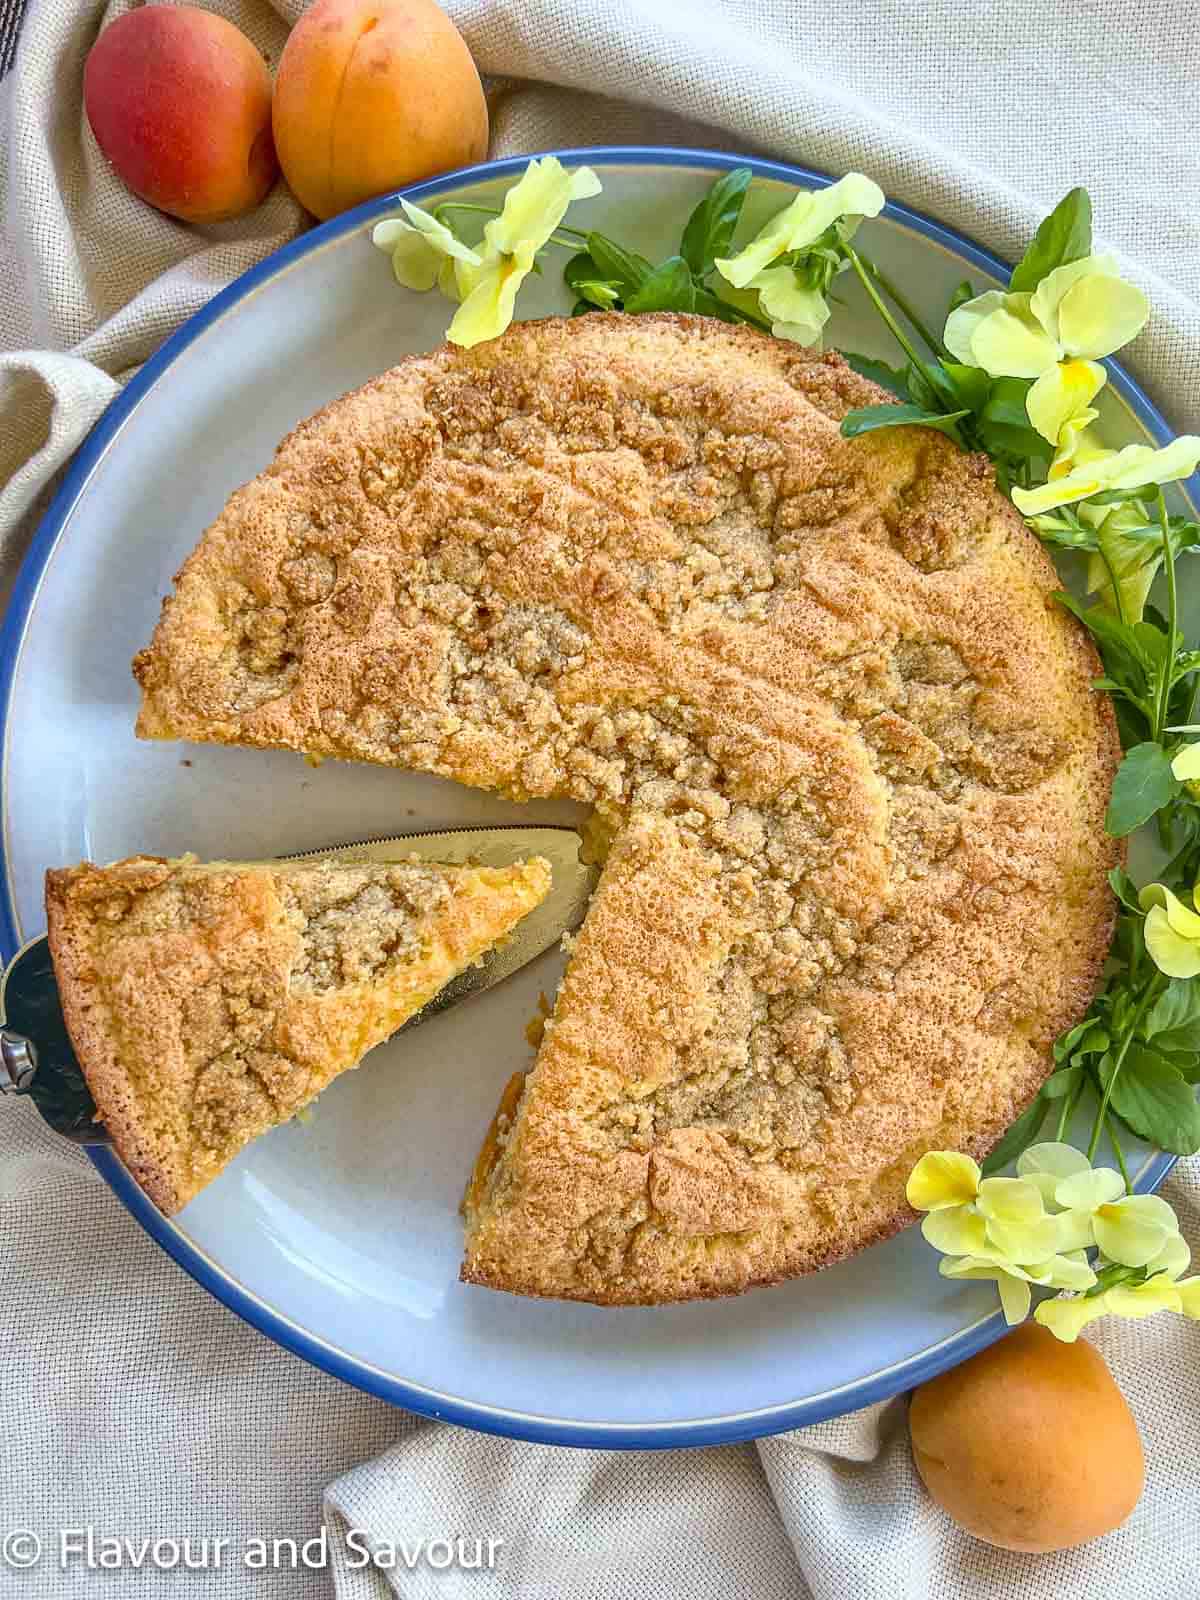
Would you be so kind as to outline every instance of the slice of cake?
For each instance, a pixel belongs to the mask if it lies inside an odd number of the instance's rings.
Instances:
[[[410,858],[391,863],[336,861],[266,864],[212,864],[138,856],[103,868],[89,863],[47,874],[46,895],[49,940],[66,1024],[95,1102],[123,1160],[154,1201],[169,1215],[180,1209],[252,1139],[290,1118],[407,1021],[455,976],[507,936],[550,890],[550,866],[539,857],[504,868],[442,865]]]

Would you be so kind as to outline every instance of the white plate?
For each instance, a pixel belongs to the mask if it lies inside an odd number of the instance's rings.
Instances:
[[[461,1190],[505,1080],[529,1058],[522,1028],[561,970],[554,955],[494,991],[392,1042],[324,1094],[310,1124],[291,1124],[257,1142],[173,1223],[159,1217],[108,1150],[93,1155],[99,1170],[151,1234],[207,1288],[277,1341],[348,1381],[410,1408],[502,1433],[553,1442],[645,1447],[714,1442],[776,1431],[867,1404],[960,1359],[1002,1332],[993,1287],[939,1278],[935,1257],[913,1230],[813,1277],[723,1302],[623,1311],[515,1298],[458,1284]],[[571,820],[575,807],[549,804],[520,807],[432,778],[332,762],[315,771],[294,755],[138,743],[130,658],[149,638],[174,572],[233,488],[260,471],[292,424],[405,355],[440,343],[449,317],[445,300],[400,292],[368,233],[390,204],[379,201],[317,229],[248,273],[169,341],[110,408],[83,448],[24,565],[0,642],[5,876],[0,901],[6,953],[43,928],[42,875],[48,866],[139,852],[272,856],[397,831],[513,820]],[[655,260],[672,251],[688,211],[730,156],[638,149],[562,152],[599,169],[605,193],[577,207],[572,222],[606,229]],[[981,287],[1004,281],[1003,264],[923,218],[896,207],[862,228],[862,241],[933,320],[964,274]],[[879,323],[844,277],[829,342],[894,359]],[[1129,382],[1114,372],[1106,421],[1115,442],[1166,435],[1161,421]],[[414,197],[493,198],[524,165],[524,158],[481,167],[410,190]],[[762,218],[817,174],[751,161],[756,172],[751,215]],[[568,309],[558,272],[522,289],[522,316]],[[1168,1163],[1135,1150],[1144,1186],[1159,1180]]]

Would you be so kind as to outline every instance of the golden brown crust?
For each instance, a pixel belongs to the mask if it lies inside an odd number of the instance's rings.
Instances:
[[[450,867],[410,860],[213,866],[140,857],[103,867],[87,864],[46,874],[49,941],[67,1029],[101,1117],[127,1167],[163,1212],[174,1213],[217,1174],[247,1142],[293,1115],[403,1023],[460,971],[505,937],[550,889],[550,866],[540,858],[508,868]]]
[[[467,1279],[523,1292],[626,1304],[729,1293],[815,1268],[903,1225],[906,1170],[931,1145],[986,1150],[1046,1076],[1051,1039],[1087,1008],[1107,949],[1113,914],[1105,873],[1118,856],[1101,823],[1118,751],[1111,707],[1088,687],[1098,665],[1083,631],[1053,602],[1054,568],[992,481],[990,467],[927,429],[841,439],[838,419],[879,393],[840,361],[702,318],[593,316],[518,325],[492,344],[411,359],[295,430],[265,474],[237,494],[186,564],[150,648],[138,657],[142,734],[276,746],[425,770],[520,797],[562,794],[597,805],[615,843],[533,1069],[468,1199]]]

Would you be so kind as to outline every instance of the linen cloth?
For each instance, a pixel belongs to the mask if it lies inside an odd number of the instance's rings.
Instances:
[[[328,1569],[81,1573],[46,1561],[26,1574],[0,1568],[0,1594],[101,1595],[133,1589],[224,1596],[528,1596],[535,1600],[691,1600],[698,1595],[827,1600],[1000,1600],[1012,1596],[1121,1600],[1200,1593],[1200,1327],[1174,1319],[1100,1326],[1095,1335],[1134,1410],[1147,1448],[1147,1492],[1128,1525],[1085,1549],[1042,1558],[997,1553],[958,1532],[924,1495],[910,1462],[902,1400],[754,1446],[626,1455],[507,1443],[411,1418],[306,1367],[236,1320],[177,1271],[111,1198],[81,1154],[47,1133],[29,1104],[0,1102],[0,1354],[7,1385],[0,1425],[0,1528],[94,1524],[99,1532],[226,1536],[235,1552],[252,1536],[310,1538],[327,1517],[332,1542]],[[772,153],[834,172],[866,170],[893,196],[948,220],[1010,257],[1068,184],[1085,181],[1095,200],[1101,236],[1151,296],[1156,314],[1129,359],[1176,427],[1200,432],[1200,184],[1190,96],[1200,62],[1193,0],[927,0],[859,0],[851,7],[772,0],[449,0],[491,88],[494,155],[572,144],[649,141]],[[140,204],[106,170],[80,111],[82,62],[102,23],[129,6],[80,0],[31,0],[15,67],[0,89],[0,565],[10,575],[56,474],[121,383],[175,326],[240,271],[307,225],[282,185],[248,219],[188,228]],[[344,1534],[357,1527],[379,1540],[491,1535],[502,1540],[492,1571],[358,1571]],[[275,61],[301,0],[211,0]],[[1200,1180],[1185,1163],[1165,1189],[1200,1255]]]

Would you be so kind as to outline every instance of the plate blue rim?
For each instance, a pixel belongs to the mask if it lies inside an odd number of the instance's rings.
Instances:
[[[402,1382],[330,1346],[276,1312],[227,1275],[163,1218],[108,1148],[92,1146],[87,1153],[102,1176],[140,1225],[195,1281],[264,1335],[318,1368],[374,1396],[426,1416],[507,1437],[548,1444],[617,1449],[675,1448],[729,1443],[779,1433],[857,1409],[909,1389],[984,1348],[1007,1331],[999,1311],[959,1334],[878,1373],[830,1392],[759,1411],[686,1423],[612,1424],[579,1423],[509,1411],[454,1399]],[[367,202],[311,230],[249,269],[172,334],[111,403],[84,440],[39,527],[17,575],[0,632],[0,752],[6,752],[12,691],[23,638],[42,575],[54,546],[92,472],[125,422],[165,369],[215,320],[287,265],[325,243],[394,208],[395,194]],[[680,166],[722,169],[746,165],[759,177],[818,188],[833,181],[829,175],[805,167],[716,151],[654,146],[601,146],[549,150],[566,164]],[[981,269],[1006,279],[1011,265],[963,236],[908,206],[889,201],[884,212]],[[426,199],[465,183],[520,173],[531,156],[521,155],[464,168],[400,191],[411,200]],[[1163,417],[1140,386],[1115,363],[1107,361],[1112,386],[1154,438],[1163,444],[1173,435]],[[19,944],[6,876],[0,890],[0,951],[7,963]],[[1158,1187],[1176,1159],[1161,1153],[1148,1163],[1137,1184],[1142,1191]],[[1187,485],[1194,498],[1200,475]]]

